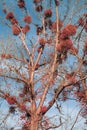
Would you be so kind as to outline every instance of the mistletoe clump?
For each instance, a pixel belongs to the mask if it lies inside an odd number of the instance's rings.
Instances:
[[[52,10],[50,9],[48,9],[44,11],[44,14],[45,18],[50,18],[52,15]]]
[[[58,6],[59,4],[59,0],[55,0],[55,5]]]
[[[61,39],[65,39],[76,34],[76,26],[72,25],[73,24],[69,24],[62,30],[61,34],[60,38],[61,36]]]
[[[67,40],[60,40],[60,44],[57,45],[57,50],[60,52],[66,52],[70,49],[71,49],[73,45],[71,40],[69,39],[65,39]]]
[[[42,114],[43,113],[46,112],[47,108],[46,106],[42,106],[41,109]]]
[[[33,0],[34,3],[37,4],[42,1],[44,0]]]
[[[14,16],[13,12],[9,12],[6,16],[6,19],[9,20],[13,18],[14,18]]]
[[[24,8],[25,7],[25,3],[24,0],[19,0],[18,3],[19,8]]]
[[[11,54],[7,54],[3,53],[2,55],[1,53],[1,58],[9,59],[13,57],[12,56]]]
[[[44,47],[44,45],[40,45],[40,46],[37,50],[38,53],[41,53],[39,52],[43,53]]]
[[[40,38],[39,41],[40,45],[45,45],[46,44],[46,40],[44,38]]]
[[[38,36],[40,34],[43,32],[43,27],[37,27],[36,31]]]
[[[20,34],[21,30],[20,29],[17,25],[13,25],[12,27],[12,31],[15,36],[16,34],[16,36]]]
[[[43,9],[42,5],[39,5],[35,7],[35,9],[37,12],[41,12]]]
[[[17,24],[18,24],[18,22],[14,16],[13,12],[10,12],[6,15],[6,19],[10,21],[12,25]]]
[[[51,28],[53,32],[57,32],[57,21],[56,21],[51,24]],[[63,24],[62,20],[59,19],[59,21],[58,19],[59,28],[60,30],[63,26]]]
[[[24,17],[24,22],[25,22],[29,24],[33,21],[32,20],[31,16],[28,16],[28,15]]]
[[[84,90],[82,91],[83,90],[79,90],[74,92],[74,96],[76,97],[77,101],[78,101],[82,104],[80,105],[85,107],[84,108],[81,112],[81,114],[84,118],[87,114],[87,104],[86,106],[87,102],[87,95],[85,91]]]
[[[30,29],[30,26],[29,25],[25,25],[22,29],[22,31],[25,35]]]
[[[8,98],[6,99],[9,104],[11,105],[16,103],[17,102],[15,97],[13,96],[8,96],[10,97],[6,97]]]

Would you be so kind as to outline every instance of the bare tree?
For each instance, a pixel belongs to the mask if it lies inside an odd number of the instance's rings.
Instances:
[[[58,103],[62,101],[64,102],[69,99],[75,100],[81,103],[81,106],[86,106],[78,113],[85,117],[87,113],[87,71],[86,67],[87,63],[86,57],[87,59],[87,22],[86,5],[85,1],[80,1],[81,3],[77,1],[70,2],[69,0],[65,1],[67,2],[55,0],[51,1],[52,0],[43,1],[45,0],[29,0],[31,1],[23,0],[16,0],[13,4],[11,1],[7,2],[4,0],[2,4],[3,12],[1,13],[4,17],[1,17],[1,23],[7,30],[7,32],[1,31],[2,34],[4,34],[4,38],[5,39],[1,38],[0,67],[1,86],[0,87],[0,97],[6,100],[9,105],[9,114],[13,113],[17,110],[21,112],[21,119],[19,119],[24,121],[23,125],[22,130],[36,130],[40,129],[45,130],[51,129],[58,128],[66,121],[62,122],[60,117],[60,121],[58,125],[55,125],[50,122],[50,119],[45,116],[48,111],[55,105],[60,114],[61,112],[61,107]],[[77,117],[74,123],[71,128],[72,130],[77,120]],[[14,87],[14,82],[19,87]],[[4,120],[6,120],[9,115],[8,114]],[[75,6],[71,7],[73,3]],[[3,79],[4,85],[2,82]]]

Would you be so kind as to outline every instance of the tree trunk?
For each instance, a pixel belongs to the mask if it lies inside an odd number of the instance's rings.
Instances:
[[[30,129],[28,130],[38,130],[38,123],[39,125],[38,121],[38,117],[35,115],[34,114],[31,118]]]

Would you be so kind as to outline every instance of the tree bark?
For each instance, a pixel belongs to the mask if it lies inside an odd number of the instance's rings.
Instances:
[[[29,130],[38,130],[38,126],[39,122],[38,124],[39,119],[38,121],[38,116],[36,115],[32,115],[31,119],[30,128]]]

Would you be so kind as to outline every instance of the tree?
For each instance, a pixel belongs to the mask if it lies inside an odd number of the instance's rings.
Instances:
[[[61,114],[61,110],[58,104],[62,101],[64,102],[69,99],[72,98],[80,102],[81,106],[81,111],[78,113],[86,118],[87,110],[87,78],[87,72],[86,68],[87,62],[86,57],[87,59],[87,19],[86,6],[85,8],[86,3],[82,1],[81,5],[82,4],[84,8],[84,13],[83,13],[83,8],[79,8],[80,6],[77,8],[77,2],[74,8],[82,11],[77,18],[77,10],[73,13],[73,9],[70,9],[72,2],[67,4],[68,0],[66,2],[62,1],[54,0],[53,1],[49,0],[45,1],[46,0],[35,0],[31,1],[23,0],[19,0],[14,2],[14,6],[9,9],[10,4],[11,6],[11,1],[3,3],[3,17],[5,17],[4,21],[1,17],[2,23],[9,33],[9,37],[5,40],[10,43],[3,43],[3,39],[1,42],[2,44],[0,56],[1,57],[0,61],[1,63],[0,68],[0,72],[1,82],[3,79],[6,85],[4,87],[3,83],[1,88],[0,86],[0,97],[5,100],[6,100],[9,105],[9,113],[13,113],[17,110],[21,112],[21,118],[24,122],[21,130],[36,130],[40,129],[45,130],[53,128],[57,128],[63,124],[61,120],[59,125],[50,124],[50,120],[44,115],[55,105]],[[14,88],[13,86],[14,79],[19,88]],[[66,12],[60,10],[64,8]],[[73,129],[75,122],[72,126],[72,130]],[[66,3],[67,7],[63,7]],[[9,85],[9,80],[12,82]],[[21,88],[21,82],[23,86]],[[5,31],[4,35],[7,33]],[[6,51],[4,50],[6,46]]]

